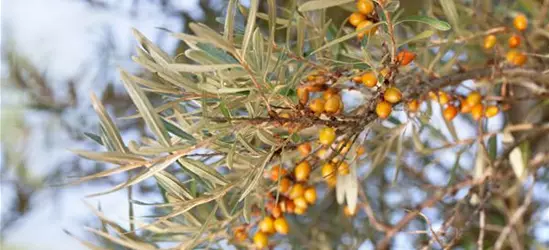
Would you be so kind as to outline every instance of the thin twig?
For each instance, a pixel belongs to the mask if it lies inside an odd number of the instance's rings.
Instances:
[[[533,193],[533,188],[534,186],[533,183],[523,203],[514,213],[511,217],[508,223],[503,229],[496,242],[494,246],[494,250],[500,250],[512,229],[515,224],[521,219],[522,219],[523,214],[527,211],[528,207],[532,201]]]

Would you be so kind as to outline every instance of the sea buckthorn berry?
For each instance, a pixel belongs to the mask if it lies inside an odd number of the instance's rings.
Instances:
[[[324,159],[327,155],[327,150],[324,148],[322,148],[318,150],[316,154],[317,157],[321,159]]]
[[[334,174],[333,176],[331,176],[327,178],[325,178],[326,184],[327,184],[329,188],[330,187],[332,188],[336,186],[337,182],[337,178]]]
[[[367,15],[371,14],[374,10],[374,4],[372,0],[359,0],[356,5],[357,8],[359,12],[365,15]]]
[[[253,241],[255,245],[258,249],[262,249],[267,247],[268,245],[268,236],[264,233],[260,231],[257,231],[253,238]]]
[[[515,48],[519,46],[520,46],[521,42],[521,40],[520,36],[516,35],[512,35],[509,39],[508,42],[509,47],[511,48]]]
[[[313,75],[308,75],[307,78],[308,81],[314,81],[315,80],[315,76]]]
[[[385,90],[384,97],[385,101],[386,101],[393,104],[396,103],[397,103],[401,100],[402,96],[402,94],[400,90],[398,88],[394,87],[390,87]]]
[[[270,179],[273,181],[278,181],[279,178],[284,176],[288,173],[286,169],[285,169],[279,165],[278,165],[271,167],[270,175]]]
[[[486,106],[485,115],[488,119],[489,118],[496,116],[499,112],[499,108],[496,106],[488,106],[487,108]]]
[[[338,95],[338,93],[337,89],[333,88],[330,88],[325,91],[324,91],[322,96],[325,101],[326,99],[326,101],[332,97],[332,96],[337,95]]]
[[[414,100],[409,101],[407,104],[408,111],[414,113],[418,111],[419,109],[419,101],[414,99]]]
[[[336,136],[335,129],[334,129],[330,127],[325,127],[319,130],[319,142],[324,145],[331,145],[335,139]]]
[[[294,199],[293,198],[294,205],[295,203],[296,208],[302,208],[306,209],[308,206],[306,199],[302,196],[298,197]]]
[[[353,77],[352,80],[353,82],[357,83],[361,83],[362,81],[362,75],[357,75]]]
[[[463,99],[460,104],[460,112],[463,113],[467,113],[471,112],[472,106],[471,106],[467,104],[466,105],[465,99]]]
[[[314,112],[316,113],[320,113],[324,112],[325,108],[325,100],[320,98],[318,98],[313,100],[312,100],[309,105],[309,109]]]
[[[451,105],[450,105],[443,111],[443,115],[445,119],[449,121],[453,120],[456,116],[458,112],[457,108],[455,106]]]
[[[322,168],[321,171],[321,175],[322,173],[323,178],[327,179],[331,177],[331,176],[335,176],[335,173],[336,169],[334,165],[330,163],[325,163]]]
[[[363,30],[357,34],[358,39],[362,39],[364,36],[365,35],[370,35],[376,32],[377,28],[377,26],[364,29],[365,27],[375,24],[371,21],[369,20],[365,20],[361,22],[356,26],[356,31]]]
[[[316,201],[317,196],[316,195],[316,189],[314,187],[310,187],[306,189],[304,193],[304,197],[308,204],[314,204]]]
[[[300,154],[300,155],[304,157],[309,155],[312,149],[310,142],[306,142],[301,144],[297,147],[297,148]]]
[[[345,216],[349,217],[353,217],[356,213],[357,207],[356,209],[356,206],[354,210],[351,210],[347,205],[345,206],[343,211]]]
[[[444,105],[448,103],[451,99],[451,98],[446,92],[440,91],[439,90],[438,96],[438,100],[441,105]]]
[[[245,241],[247,237],[247,233],[246,233],[244,228],[239,228],[234,231],[234,237],[236,241],[240,242]]]
[[[438,101],[438,97],[437,94],[434,93],[436,92],[430,91],[428,93],[429,98],[434,101]]]
[[[277,205],[273,207],[271,211],[271,215],[275,218],[279,218],[282,214],[282,212],[280,206]]]
[[[282,178],[279,183],[278,186],[278,190],[280,193],[284,193],[288,192],[292,184],[291,180],[287,178]]]
[[[471,111],[472,117],[474,120],[478,120],[483,117],[484,111],[484,107],[483,105],[479,103],[472,107]]]
[[[521,66],[525,64],[527,60],[527,56],[522,53],[518,53],[513,59],[512,64],[516,65],[517,66]]]
[[[285,218],[283,217],[278,217],[274,222],[274,227],[277,233],[285,235],[288,234],[289,230],[289,226]]]
[[[380,118],[385,119],[390,115],[392,111],[392,107],[390,103],[386,101],[380,101],[376,106],[376,113]]]
[[[349,20],[348,20],[351,25],[356,27],[358,24],[366,19],[366,16],[363,14],[359,12],[354,12],[349,16]]]
[[[363,155],[364,154],[366,150],[365,147],[361,146],[358,146],[356,150],[356,154],[359,156]]]
[[[269,216],[267,217],[265,217],[259,224],[259,230],[264,233],[269,234],[273,233],[275,232],[274,225],[274,220]]]
[[[283,213],[293,213],[295,209],[295,205],[293,201],[289,199],[286,199],[279,202],[279,206],[280,208]]]
[[[340,110],[342,102],[341,97],[337,94],[332,96],[326,101],[325,106],[325,111],[328,113],[335,113]]]
[[[413,61],[415,59],[416,55],[412,52],[405,50],[401,51],[400,51],[397,56],[397,61],[403,66],[407,65]]]
[[[519,14],[514,18],[513,23],[514,26],[517,30],[522,31],[526,30],[528,26],[528,21],[525,15],[521,14]]]
[[[489,35],[484,38],[483,47],[486,49],[490,49],[494,47],[497,42],[497,39],[495,35]]]
[[[311,167],[310,164],[306,161],[304,161],[300,163],[295,167],[294,172],[295,179],[298,181],[306,181],[308,178],[311,171]]]
[[[477,91],[473,91],[467,96],[465,100],[465,104],[471,107],[473,107],[481,102],[482,98],[482,95],[478,92]]]
[[[304,214],[306,211],[306,209],[305,208],[297,207],[296,207],[294,212],[296,213],[294,214],[300,215]]]
[[[341,175],[345,175],[349,174],[350,170],[349,165],[344,161],[339,164],[337,171],[338,169],[338,174]]]
[[[309,96],[309,92],[307,88],[303,86],[301,86],[297,88],[297,95],[300,103],[304,105],[305,104],[308,102]]]
[[[520,54],[519,51],[515,50],[511,50],[506,53],[506,59],[509,63],[513,63],[514,58],[519,54]]]
[[[375,72],[368,72],[362,75],[362,83],[366,86],[370,88],[372,88],[376,86],[378,81],[376,75],[373,73]]]
[[[299,197],[303,196],[304,192],[304,188],[302,184],[300,183],[295,183],[290,190],[289,197],[291,199],[295,199]],[[295,204],[295,201],[294,202]]]

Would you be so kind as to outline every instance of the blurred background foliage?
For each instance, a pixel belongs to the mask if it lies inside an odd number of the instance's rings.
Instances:
[[[131,70],[134,74],[147,78],[153,76],[133,65],[129,59],[134,52],[135,42],[131,35],[119,36],[120,30],[128,27],[102,25],[95,33],[94,40],[84,46],[91,47],[94,55],[82,62],[76,62],[82,66],[61,77],[52,77],[56,69],[50,69],[47,62],[36,62],[42,60],[56,60],[56,56],[33,58],[33,50],[41,49],[19,46],[11,31],[19,28],[17,24],[8,22],[2,17],[2,93],[1,128],[2,156],[1,160],[2,210],[1,226],[2,242],[12,244],[9,231],[16,229],[19,222],[48,203],[54,204],[65,197],[59,193],[67,192],[67,188],[60,189],[51,185],[65,181],[68,176],[85,176],[105,170],[107,166],[78,158],[68,152],[68,148],[84,148],[97,151],[100,147],[83,132],[98,131],[98,121],[91,107],[89,92],[95,92],[113,117],[121,117],[135,113],[135,107],[121,86],[116,70],[116,65]],[[76,8],[86,8],[93,12],[124,16],[129,20],[120,22],[152,22],[148,37],[181,62],[188,62],[186,57],[178,56],[188,49],[187,45],[170,37],[161,29],[189,33],[189,21],[199,21],[216,30],[222,30],[226,1],[202,0],[186,4],[173,0],[136,0],[126,1],[72,0],[79,3]],[[329,216],[318,214],[310,216],[317,226],[310,229],[318,242],[341,241],[349,248],[356,248],[361,242],[349,242],[349,231],[357,238],[371,237],[372,232],[359,222],[343,219],[340,207],[333,203],[324,209]],[[402,213],[389,214],[387,206],[397,207],[417,205],[416,197],[398,196],[407,193],[391,184],[392,174],[379,171],[375,174],[383,177],[367,184],[374,198],[379,200],[376,207],[384,221],[392,221]],[[474,1],[478,8],[467,17],[460,17],[460,21],[473,22],[485,11],[493,12],[497,16],[511,10],[529,12],[535,7],[543,5],[543,0],[523,0],[519,1]],[[449,167],[442,163],[435,163],[433,168],[438,174],[413,172],[413,168],[404,168],[405,174],[419,178],[404,181],[431,184],[445,182],[450,172]],[[541,212],[531,215],[528,219],[539,220],[540,227],[548,227],[547,198],[543,195],[547,190],[547,170],[541,172],[545,182],[537,190],[536,200]],[[401,1],[404,16],[431,11],[442,12],[439,5],[427,0]],[[125,139],[140,138],[148,133],[141,122],[134,120],[115,120]],[[89,186],[110,187],[122,181],[121,177],[115,176],[91,181],[74,188],[83,196],[96,189]],[[153,197],[159,201],[158,188],[154,182],[146,180],[133,189],[138,197]],[[509,115],[511,120],[522,121],[524,113],[536,104],[524,102]],[[347,17],[348,13],[332,7],[327,14],[338,25]],[[120,248],[101,237],[81,236],[110,249]],[[542,33],[531,39],[540,39],[539,54],[548,53],[547,34]],[[473,58],[478,49],[472,46],[455,48]],[[541,148],[534,146],[536,141],[532,141],[533,148],[544,151],[546,137],[541,136],[537,139]],[[103,225],[91,216],[83,222],[99,228]],[[537,113],[537,121],[547,121],[548,111],[544,110]],[[293,1],[276,1],[280,9],[288,8]],[[3,16],[14,5],[2,3]],[[156,95],[149,95],[154,105],[163,101]],[[299,235],[292,239],[294,244],[309,238]],[[146,15],[158,15],[160,20],[143,20]],[[267,12],[267,1],[261,1],[260,12]],[[549,244],[549,238],[541,238],[538,247]],[[417,164],[426,164],[439,159],[427,158]],[[474,238],[464,237],[473,247],[476,243]],[[279,31],[276,40],[284,40],[285,34]],[[398,201],[393,204],[385,204],[384,198]],[[416,223],[415,227],[424,229],[425,223]],[[465,159],[472,160],[474,155],[463,154]],[[399,241],[412,240],[405,235]],[[336,223],[342,228],[329,228]],[[40,225],[45,230],[52,229],[45,225]],[[98,208],[99,200],[91,206]],[[429,240],[426,236],[416,241]],[[29,1],[28,8],[35,8]],[[70,32],[65,39],[72,39]],[[425,7],[435,5],[434,10]],[[70,228],[71,233],[79,228]],[[71,11],[69,6],[63,11]],[[72,211],[59,211],[68,214]]]

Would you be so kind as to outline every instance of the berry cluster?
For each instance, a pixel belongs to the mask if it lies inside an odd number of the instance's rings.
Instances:
[[[357,31],[361,31],[357,35],[358,38],[361,39],[366,35],[374,34],[377,30],[377,26],[368,28],[366,27],[371,26],[375,23],[374,16],[375,6],[373,0],[358,0],[356,6],[358,11],[351,14],[348,19],[349,23],[356,28]]]
[[[510,49],[505,56],[508,63],[517,66],[521,66],[525,64],[527,60],[527,56],[522,52],[517,49],[521,44],[521,36],[517,34],[511,34],[507,42]],[[520,32],[527,30],[528,25],[528,21],[525,15],[520,14],[515,17],[513,22],[514,28]],[[489,35],[484,38],[483,44],[483,48],[487,50],[494,48],[497,43],[497,37],[494,35]]]

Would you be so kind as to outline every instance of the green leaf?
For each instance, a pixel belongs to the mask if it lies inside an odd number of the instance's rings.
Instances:
[[[446,16],[450,22],[455,28],[457,31],[458,29],[458,25],[459,23],[458,19],[458,15],[456,7],[454,1],[456,0],[439,0],[444,12]]]
[[[418,22],[427,24],[436,29],[443,31],[447,31],[451,29],[451,25],[448,23],[444,21],[438,20],[438,19],[426,16],[411,16],[402,19],[394,24],[395,26],[401,23],[408,22]]]
[[[434,35],[435,32],[432,30],[426,30],[421,33],[405,41],[398,44],[397,47],[401,47],[402,46],[410,43],[413,42],[420,40],[429,38]]]
[[[256,20],[256,16],[258,9],[258,4],[259,6],[258,0],[251,0],[250,5],[250,10],[248,14],[248,17],[245,31],[242,44],[242,49],[241,54],[243,58],[247,53],[248,45],[249,45],[254,29]]]
[[[90,139],[94,141],[99,144],[104,146],[103,142],[100,136],[97,135],[92,133],[86,132],[84,132],[84,135],[88,137]]]
[[[208,72],[233,68],[239,68],[243,67],[239,64],[226,64],[206,65],[184,64],[168,64],[167,67],[168,69],[180,72],[191,72],[195,73]]]
[[[161,119],[163,124],[168,131],[169,132],[183,139],[193,142],[193,143],[196,142],[196,139],[191,135],[181,129],[175,125],[170,121],[169,121],[164,118]]]
[[[328,8],[331,7],[353,2],[355,0],[315,0],[313,1],[309,1],[302,4],[298,7],[298,10],[302,12],[315,10]]]

